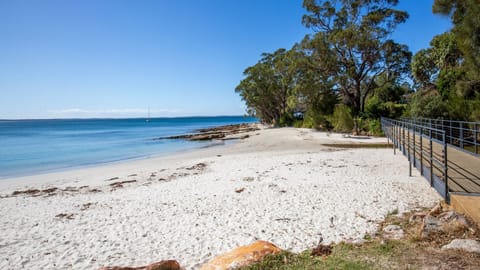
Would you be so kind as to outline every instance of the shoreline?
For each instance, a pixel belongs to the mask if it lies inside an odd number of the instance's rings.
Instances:
[[[403,212],[422,207],[430,207],[441,198],[418,173],[408,178],[408,163],[402,155],[393,155],[392,149],[362,148],[351,149],[327,147],[323,144],[336,143],[345,144],[384,143],[386,138],[355,138],[305,129],[279,128],[251,132],[250,137],[233,144],[189,151],[185,153],[59,173],[31,176],[0,183],[0,213],[4,218],[0,223],[4,236],[0,241],[0,259],[0,269],[39,268],[95,269],[110,265],[144,265],[155,261],[174,259],[189,269],[195,269],[216,255],[259,239],[271,242],[286,250],[299,251],[314,247],[322,234],[325,242],[361,241],[364,235],[375,231],[387,213],[394,211]]]
[[[131,156],[116,158],[95,162],[86,163],[67,166],[53,166],[52,168],[31,170],[23,173],[13,173],[10,175],[0,175],[0,182],[6,180],[46,174],[66,172],[68,171],[86,169],[99,166],[97,167],[112,165],[119,163],[128,162],[146,159],[170,156],[196,150],[225,145],[235,142],[245,138],[237,135],[241,135],[258,130],[261,125],[256,123],[242,123],[238,124],[231,124],[197,129],[192,133],[156,138],[150,139],[153,141],[161,140],[184,141],[195,141],[199,143],[188,148],[168,149],[155,153],[148,153],[135,156]],[[213,138],[205,138],[205,136],[213,136]],[[250,135],[243,135],[248,137]],[[217,136],[219,133],[221,136]]]

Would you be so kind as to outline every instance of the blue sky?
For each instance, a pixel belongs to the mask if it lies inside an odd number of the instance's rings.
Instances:
[[[301,0],[165,0],[139,1],[101,0],[56,1],[0,0],[0,119],[41,118],[130,117],[145,117],[149,108],[152,116],[225,115],[243,115],[246,108],[234,89],[241,79],[243,70],[257,62],[262,52],[272,52],[280,47],[289,48],[310,31],[301,25],[301,18],[304,13]],[[432,0],[413,1],[402,0],[399,7],[410,12],[410,21],[399,27],[393,38],[408,45],[413,52],[426,47],[433,36],[450,29],[449,20],[431,13]]]

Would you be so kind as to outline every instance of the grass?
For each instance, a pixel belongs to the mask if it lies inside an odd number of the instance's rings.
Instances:
[[[405,230],[405,238],[397,240],[390,240],[383,237],[381,229],[375,236],[366,236],[364,244],[337,243],[332,248],[332,253],[327,256],[313,256],[310,249],[298,254],[286,252],[275,255],[267,256],[263,261],[239,269],[246,270],[262,270],[277,269],[281,270],[320,269],[414,269],[476,269],[480,263],[480,254],[451,250],[443,252],[440,248],[455,238],[479,238],[480,234],[475,226],[471,228],[457,227],[449,229],[445,232],[438,233],[425,238],[420,237],[421,223],[410,223],[409,219],[413,212],[402,216],[397,215],[394,210],[387,217],[381,228],[389,224],[398,224]]]

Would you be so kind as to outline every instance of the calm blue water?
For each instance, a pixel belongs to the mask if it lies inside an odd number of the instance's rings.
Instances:
[[[188,133],[200,128],[231,124],[256,122],[255,118],[233,117],[187,117],[183,118],[152,118],[149,123],[142,119],[115,119],[31,120],[0,121],[0,178],[12,177],[93,165],[97,164],[144,157],[206,146],[210,142],[190,142],[182,140],[152,140],[158,137]]]

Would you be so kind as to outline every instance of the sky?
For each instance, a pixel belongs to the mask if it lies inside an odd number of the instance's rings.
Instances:
[[[243,70],[259,61],[262,52],[272,52],[279,48],[290,48],[307,34],[313,33],[300,23],[304,13],[301,0],[78,0],[0,0],[0,119],[146,117],[149,111],[152,117],[235,115],[245,115],[245,105],[234,89],[243,77]],[[450,29],[451,25],[448,19],[431,13],[432,0],[401,0],[398,8],[409,11],[410,19],[398,28],[393,37],[398,42],[408,45],[412,53],[428,46],[431,38]]]

